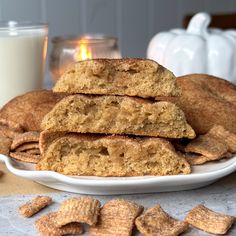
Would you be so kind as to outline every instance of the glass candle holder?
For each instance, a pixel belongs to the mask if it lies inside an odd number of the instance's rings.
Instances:
[[[109,36],[98,34],[86,34],[88,35],[83,35],[79,37],[74,36],[62,37],[55,37],[52,39],[53,47],[50,57],[49,68],[50,66],[50,75],[54,83],[61,76],[69,65],[78,61],[89,59],[100,58],[121,58],[121,54],[119,50],[117,42],[117,38]]]

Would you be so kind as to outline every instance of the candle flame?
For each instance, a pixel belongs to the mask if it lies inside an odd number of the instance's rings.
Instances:
[[[79,42],[79,49],[75,54],[75,60],[77,61],[89,59],[92,59],[92,52],[90,48],[88,46],[86,41],[88,40],[81,40],[81,42]]]

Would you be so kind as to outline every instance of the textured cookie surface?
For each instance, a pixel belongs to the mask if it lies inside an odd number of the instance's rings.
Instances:
[[[66,96],[64,93],[53,93],[52,91],[42,90],[37,91],[33,91],[14,98],[6,104],[0,111],[0,119],[5,119],[9,121],[15,122],[22,126],[24,130],[29,131],[40,131],[40,124],[42,119],[44,115],[48,113],[59,100]]]
[[[105,96],[71,95],[61,100],[44,118],[42,122],[42,130],[88,133],[123,134],[175,138],[180,138],[184,137],[193,138],[195,137],[195,132],[187,123],[183,112],[175,105],[169,102],[153,102],[146,99],[116,96]]]
[[[173,102],[181,108],[184,112],[186,116],[187,121],[193,128],[197,134],[204,134],[210,130],[214,125],[220,125],[226,128],[228,131],[236,133],[236,86],[225,80],[212,76],[200,74],[194,74],[192,75],[188,75],[177,78],[177,84],[181,87],[182,95],[178,97],[168,98],[163,97],[162,100],[167,100]]]
[[[95,59],[93,60],[88,60],[79,62],[70,67],[67,71],[58,81],[53,89],[54,92],[67,92],[72,93],[95,94],[125,95],[133,96],[146,97],[169,96],[175,96],[180,94],[180,89],[176,86],[175,77],[170,71],[153,61],[144,59]]]
[[[166,140],[159,138],[135,138],[120,136],[100,136],[94,135],[68,134],[63,137],[58,138],[49,145],[44,153],[43,157],[37,165],[37,170],[50,170],[62,173],[66,175],[83,175],[87,176],[91,175],[100,176],[132,176],[155,175],[162,175],[189,174],[191,170],[189,165],[185,159],[177,154],[171,144]]]

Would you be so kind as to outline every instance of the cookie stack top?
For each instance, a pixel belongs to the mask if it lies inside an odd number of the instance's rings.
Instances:
[[[160,96],[176,96],[180,95],[180,90],[176,84],[176,79],[173,73],[168,70],[154,61],[145,59],[95,59],[91,60],[81,61],[71,66],[62,76],[58,81],[53,89],[54,92],[63,92],[76,93],[89,94],[112,95],[121,95],[134,96],[146,98],[150,97],[153,98]]]
[[[177,87],[175,77],[173,73],[152,60],[140,59],[93,59],[79,62],[71,66],[58,81],[52,90],[55,92],[65,92],[74,94],[62,99],[44,118],[42,122],[42,130],[87,133],[120,134],[150,136],[172,138],[194,138],[195,132],[187,123],[183,112],[175,105],[169,102],[161,101],[155,101],[160,96],[176,96],[180,94],[180,89]]]

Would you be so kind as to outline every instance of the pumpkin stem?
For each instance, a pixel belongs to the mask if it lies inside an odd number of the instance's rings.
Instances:
[[[206,37],[208,33],[207,32],[207,28],[209,25],[211,20],[211,16],[207,13],[201,12],[193,16],[188,25],[187,29],[187,33],[199,35],[203,37]]]

